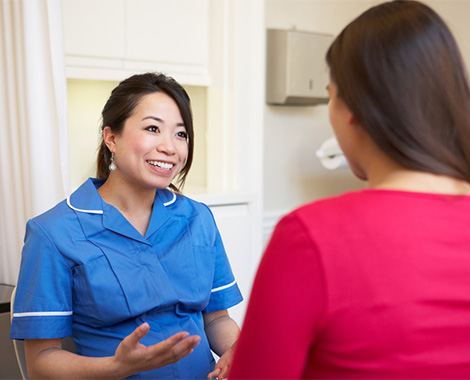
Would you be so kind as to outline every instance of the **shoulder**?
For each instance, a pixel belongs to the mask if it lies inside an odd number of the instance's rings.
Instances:
[[[76,225],[78,229],[78,224],[77,210],[84,208],[96,208],[97,199],[95,199],[91,206],[87,207],[91,199],[90,194],[92,189],[96,190],[94,186],[93,182],[90,178],[76,190],[66,199],[63,200],[50,209],[35,217],[29,220],[28,225],[32,228],[39,227],[48,232],[51,233],[55,231],[60,234],[73,229],[72,226]]]
[[[318,231],[332,231],[335,227],[342,228],[353,221],[373,218],[377,213],[377,209],[378,205],[385,205],[388,207],[393,204],[393,200],[388,199],[385,194],[376,194],[372,191],[367,190],[354,191],[314,201],[299,207],[282,218],[279,224],[293,223],[307,230],[314,229]]]
[[[301,218],[303,217],[307,217],[312,214],[319,217],[323,216],[327,217],[333,213],[345,213],[353,211],[357,208],[361,208],[361,203],[368,200],[368,194],[362,191],[354,191],[314,201],[310,203],[303,205],[292,211],[292,214]]]
[[[57,226],[60,226],[67,222],[72,216],[75,220],[74,213],[68,206],[66,200],[63,200],[56,205],[50,209],[39,215],[29,220],[28,223],[30,225],[39,225],[46,229]]]

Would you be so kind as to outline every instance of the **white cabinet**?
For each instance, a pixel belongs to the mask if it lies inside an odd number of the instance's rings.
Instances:
[[[64,31],[65,51],[66,57],[75,57],[103,59],[103,58],[116,59],[120,59],[124,57],[125,50],[124,7],[124,0],[63,0],[62,4]]]
[[[207,1],[196,0],[173,0],[169,1],[159,0],[131,0],[125,2],[128,28],[126,39],[126,58],[130,60],[158,62],[179,65],[189,65],[205,67],[208,63],[208,44],[209,10]]]
[[[152,71],[161,71],[174,77],[183,84],[204,86],[209,84],[209,0],[62,0],[67,77],[79,79],[114,80],[119,81],[137,72]]]
[[[256,202],[256,197],[248,195],[239,194],[237,195],[223,195],[213,196],[209,195],[201,196],[195,196],[194,199],[203,202],[209,206],[214,216],[220,233],[236,280],[244,298],[243,302],[229,310],[230,315],[241,326],[243,320],[253,281],[260,258],[261,252],[257,252],[252,249],[257,245],[258,236]]]

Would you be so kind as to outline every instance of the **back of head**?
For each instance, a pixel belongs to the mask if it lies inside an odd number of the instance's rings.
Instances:
[[[328,51],[326,59],[329,66],[331,79],[338,87],[338,94],[349,108],[359,123],[382,151],[395,161],[408,169],[430,172],[470,181],[470,92],[462,59],[456,42],[444,21],[429,7],[419,2],[410,0],[397,0],[378,5],[365,12],[347,26],[335,40]]]

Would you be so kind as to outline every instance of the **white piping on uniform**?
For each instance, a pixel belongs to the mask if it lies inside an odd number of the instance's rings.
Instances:
[[[212,289],[211,292],[212,293],[220,291],[230,287],[236,284],[236,281],[233,281],[233,282],[227,285],[226,285]]]
[[[103,210],[91,210],[79,209],[71,205],[70,199],[70,195],[67,199],[67,205],[72,209],[76,211],[81,212],[95,214],[103,214]]]
[[[164,206],[168,206],[172,204],[176,201],[177,197],[175,193],[173,193],[173,197],[172,200],[167,202],[163,203]]]
[[[13,317],[20,317],[39,316],[68,316],[73,314],[73,312],[71,311],[67,311],[65,312],[29,312],[17,313],[13,313]]]

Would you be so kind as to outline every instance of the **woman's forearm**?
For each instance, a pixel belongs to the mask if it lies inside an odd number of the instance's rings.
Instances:
[[[125,377],[131,374],[120,369],[113,357],[102,357],[98,358],[81,356],[55,347],[46,348],[39,351],[35,349],[34,341],[26,341],[25,350],[26,352],[28,376],[33,379],[116,379]]]
[[[235,321],[230,317],[226,311],[222,313],[214,318],[210,318],[205,325],[205,331],[212,350],[218,355],[220,356],[235,344],[238,339],[240,331],[239,327]]]
[[[156,369],[176,362],[193,351],[194,347],[200,342],[200,337],[195,335],[190,337],[188,332],[179,332],[163,341],[150,346],[143,345],[138,342],[149,332],[149,323],[144,323],[138,327],[119,344],[114,356],[97,358],[82,356],[61,349],[61,339],[49,339],[25,340],[25,351],[29,376],[32,378],[51,379],[110,379],[123,378],[135,373]]]

